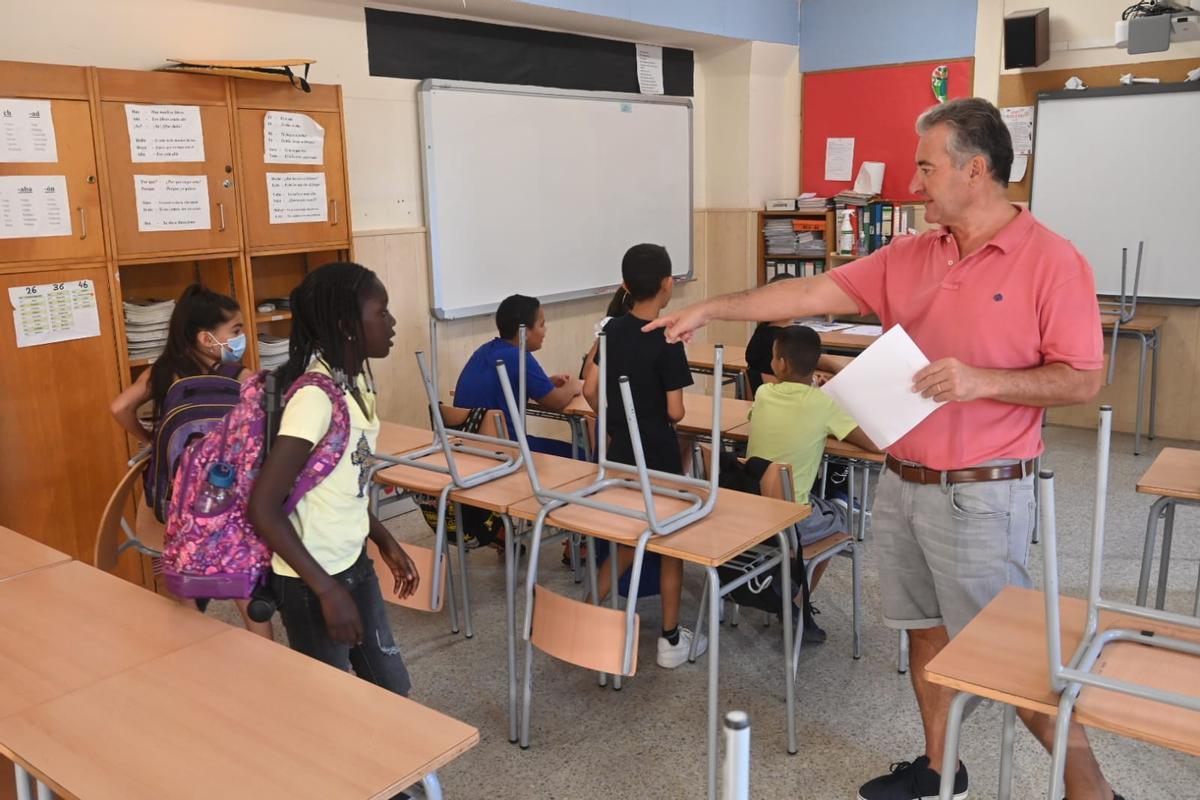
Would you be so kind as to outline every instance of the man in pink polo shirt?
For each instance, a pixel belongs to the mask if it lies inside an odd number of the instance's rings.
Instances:
[[[931,109],[918,120],[919,141],[911,189],[926,198],[925,219],[941,227],[918,236],[899,238],[874,254],[813,278],[780,282],[751,291],[709,299],[646,326],[666,328],[669,341],[690,339],[691,333],[713,319],[759,321],[824,314],[876,313],[885,328],[901,324],[932,363],[915,375],[913,390],[946,403],[890,447],[872,511],[885,619],[890,626],[910,631],[910,672],[924,727],[925,754],[860,787],[859,800],[916,800],[938,796],[941,765],[947,713],[953,693],[925,681],[926,664],[1007,584],[1031,585],[1025,565],[1036,512],[1032,461],[1043,451],[1040,424],[1044,408],[1087,402],[1101,386],[1102,346],[1099,313],[1091,267],[1070,243],[1044,227],[1027,211],[1009,204],[1005,191],[1012,158],[1011,140],[997,109],[984,99],[957,99]],[[1081,727],[1072,725],[1065,781],[1069,800],[1120,800],[1104,779]],[[1046,746],[1053,740],[1052,719],[1022,712],[1025,723]],[[954,781],[955,800],[968,796],[967,772],[960,762]]]

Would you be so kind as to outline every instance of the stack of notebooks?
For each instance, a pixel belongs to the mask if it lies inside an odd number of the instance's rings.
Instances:
[[[172,300],[159,301],[151,299],[123,301],[128,355],[131,360],[155,358],[164,350],[168,335],[169,322],[176,303]]]
[[[835,204],[848,206],[863,207],[878,200],[878,195],[871,193],[863,193],[847,190],[838,193],[834,198]]]
[[[261,369],[274,369],[287,361],[289,349],[289,338],[281,337],[260,333],[258,336],[259,358]]]
[[[827,205],[827,198],[815,195],[814,193],[805,193],[796,198],[796,209],[798,212],[813,213],[825,212]]]
[[[764,224],[763,234],[765,239],[767,256],[800,256],[823,257],[825,253],[825,242],[823,237],[824,221],[815,221],[784,219],[768,219]]]

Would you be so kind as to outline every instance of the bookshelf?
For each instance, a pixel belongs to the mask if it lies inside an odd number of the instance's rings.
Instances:
[[[800,274],[800,270],[804,268],[804,275],[810,276],[819,272],[823,272],[829,265],[830,248],[833,243],[833,212],[829,210],[815,212],[801,211],[759,211],[757,233],[757,285],[762,286],[773,277],[772,271],[768,269],[768,265],[784,265],[785,269],[793,274]],[[798,221],[802,223],[819,224],[819,229],[811,231],[820,235],[824,242],[824,246],[820,253],[788,255],[779,255],[769,254],[765,234],[766,226],[769,221]]]

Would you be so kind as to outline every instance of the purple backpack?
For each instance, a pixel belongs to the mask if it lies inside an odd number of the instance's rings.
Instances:
[[[243,368],[240,363],[228,364],[220,364],[215,373],[192,376],[178,379],[171,384],[162,405],[159,421],[154,428],[148,464],[143,476],[145,501],[160,522],[166,522],[175,474],[184,449],[192,440],[209,432],[239,401],[241,385],[236,378]]]
[[[240,401],[217,425],[186,448],[175,476],[166,524],[166,533],[162,559],[163,573],[168,590],[181,598],[248,598],[269,567],[271,553],[247,519],[247,504],[267,447],[268,426],[266,381],[268,372],[257,373],[241,385]],[[310,385],[320,387],[333,403],[330,427],[312,451],[284,505],[284,514],[290,514],[305,494],[324,479],[336,467],[345,451],[350,433],[349,413],[343,392],[328,376],[308,371],[294,382],[284,397],[284,403],[300,388]],[[210,467],[220,463],[228,464],[233,469],[232,502],[216,513],[202,514],[194,508],[197,496],[208,481]]]

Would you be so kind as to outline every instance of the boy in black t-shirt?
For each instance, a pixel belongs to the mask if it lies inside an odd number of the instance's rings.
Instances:
[[[674,426],[684,415],[682,389],[693,382],[682,343],[668,344],[661,329],[644,334],[641,327],[655,319],[670,300],[673,289],[670,258],[663,246],[641,243],[629,249],[622,260],[623,287],[628,294],[627,313],[610,320],[604,328],[606,336],[607,425],[611,441],[608,451],[609,460],[634,464],[633,447],[619,387],[620,376],[628,376],[647,468],[682,474],[679,445]],[[686,662],[694,632],[678,625],[683,565],[679,559],[661,558],[662,634],[658,641],[657,664],[665,668],[674,668]],[[594,409],[599,409],[599,371],[591,370],[585,382],[584,395]],[[617,548],[618,571],[623,573],[633,562],[633,549],[622,546]],[[611,570],[600,569],[598,592],[602,600],[611,588]],[[696,652],[705,652],[707,641],[701,635]]]
[[[758,323],[746,347],[747,374],[751,399],[764,382],[778,382],[775,378],[771,362],[774,356],[773,346],[779,331],[793,324],[791,319]],[[767,283],[772,283],[796,277],[787,273],[779,273]]]

